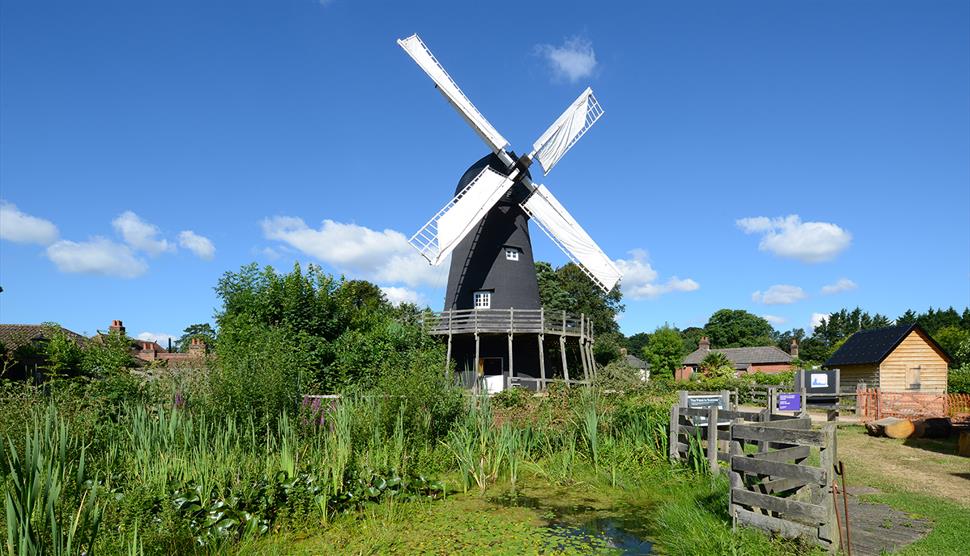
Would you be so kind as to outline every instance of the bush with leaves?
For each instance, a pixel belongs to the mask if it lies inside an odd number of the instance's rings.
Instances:
[[[704,377],[710,379],[720,379],[735,377],[735,370],[733,365],[726,355],[719,351],[711,351],[701,361],[699,368]]]

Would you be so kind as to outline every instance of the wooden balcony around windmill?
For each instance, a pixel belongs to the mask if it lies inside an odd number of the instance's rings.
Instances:
[[[543,309],[464,309],[424,313],[421,326],[430,334],[447,339],[446,371],[451,369],[453,339],[474,336],[474,367],[479,371],[458,372],[463,375],[462,382],[477,392],[482,387],[483,369],[480,356],[480,342],[483,337],[503,335],[508,336],[507,367],[503,372],[504,387],[525,386],[535,390],[545,390],[548,383],[561,382],[568,384],[589,384],[596,371],[596,363],[593,354],[593,322],[583,314],[576,315],[560,311],[547,311]],[[513,341],[516,336],[535,337],[538,368],[516,373],[516,363],[513,357]],[[546,347],[545,336],[558,337],[558,354],[556,366],[561,362],[560,371],[553,376],[547,375]],[[579,369],[574,368],[574,378],[570,379],[570,369],[567,359],[567,341],[578,348]],[[578,370],[582,371],[581,378],[575,375]]]
[[[544,334],[581,337],[592,340],[593,333],[591,320],[583,315],[568,314],[564,311],[547,311],[543,309],[513,309],[476,309],[448,310],[425,314],[423,322],[424,329],[430,334],[438,335],[481,333],[530,334]]]

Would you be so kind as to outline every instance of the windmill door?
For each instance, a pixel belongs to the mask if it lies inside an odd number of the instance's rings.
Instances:
[[[503,391],[505,386],[504,365],[503,357],[484,357],[479,360],[479,370],[484,384],[488,393],[492,394]]]

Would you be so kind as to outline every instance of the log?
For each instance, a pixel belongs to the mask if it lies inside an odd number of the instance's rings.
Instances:
[[[885,418],[870,422],[865,425],[869,434],[873,436],[885,436],[890,438],[901,439],[909,438],[915,432],[915,427],[911,421],[904,419],[900,419],[893,417],[887,417]]]
[[[919,419],[914,421],[914,436],[918,438],[948,438],[952,432],[952,427],[951,420],[946,417],[941,418],[927,418]]]
[[[965,457],[970,457],[970,432],[961,432],[959,437],[958,444],[958,455]]]

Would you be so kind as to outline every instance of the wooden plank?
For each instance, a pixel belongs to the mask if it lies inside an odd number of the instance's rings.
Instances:
[[[827,470],[801,465],[755,459],[747,456],[732,456],[731,463],[732,470],[775,477],[805,480],[824,485],[828,476]]]
[[[774,428],[760,424],[755,425],[733,425],[731,430],[732,438],[746,439],[759,441],[780,442],[791,444],[822,446],[825,439],[824,433],[818,431]]]
[[[771,421],[761,422],[757,425],[772,428],[785,428],[799,430],[810,430],[812,426],[811,419],[807,417],[802,418],[774,419],[778,416],[773,413]]]
[[[787,538],[793,538],[804,537],[813,541],[817,540],[817,529],[812,527],[753,512],[736,505],[734,505],[734,511],[739,523],[752,526],[768,532],[775,533]]]
[[[760,412],[743,411],[733,410],[721,410],[719,414],[721,420],[727,420],[742,419],[748,421],[757,421],[760,414]]]
[[[686,454],[689,450],[689,445],[685,443],[681,442],[676,442],[675,445],[676,449],[678,452],[682,452]]]
[[[767,494],[762,494],[743,489],[732,489],[732,499],[735,503],[764,509],[782,514],[787,517],[812,525],[822,524],[827,515],[827,509],[820,506]]]
[[[695,408],[681,407],[681,414],[688,416],[707,416],[708,414],[707,408]]]
[[[757,453],[750,456],[756,459],[778,462],[786,462],[793,459],[808,458],[812,449],[807,446],[793,446],[795,447],[784,448],[777,450]]]
[[[815,482],[795,479],[777,479],[763,482],[759,485],[764,488],[765,492],[772,494],[776,494],[792,490],[801,488],[808,485],[817,485]]]
[[[730,462],[731,454],[724,452],[718,451],[717,453],[717,457],[718,461],[722,461],[726,463],[730,464]]]

